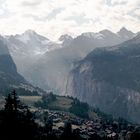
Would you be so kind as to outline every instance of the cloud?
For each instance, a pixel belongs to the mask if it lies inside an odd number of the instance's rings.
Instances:
[[[32,29],[52,39],[56,39],[62,34],[69,33],[80,34],[83,32],[87,32],[91,31],[96,32],[105,28],[109,29],[113,31],[117,31],[123,26],[124,26],[136,32],[140,30],[140,25],[139,27],[140,19],[140,1],[138,0],[93,0],[54,0],[0,0],[0,34],[12,34],[21,33],[28,29]]]
[[[87,17],[86,16],[84,13],[82,13],[78,15],[74,15],[67,18],[66,16],[65,20],[69,20],[67,21],[72,20],[76,22],[78,26],[83,24],[86,23],[90,23],[88,22],[92,21],[92,19]]]
[[[20,4],[23,6],[32,6],[30,7],[35,6],[39,6],[37,5],[41,4],[42,0],[33,0],[31,1],[27,0],[29,1],[24,1]]]
[[[128,3],[128,0],[111,0],[111,4],[114,5],[124,5]]]
[[[140,17],[140,7],[138,10],[137,8],[134,12],[135,15],[139,17]]]
[[[65,10],[65,8],[58,8],[53,10],[47,15],[49,16],[45,17],[49,20],[54,19],[52,18],[56,18],[57,15],[61,13],[61,12]]]

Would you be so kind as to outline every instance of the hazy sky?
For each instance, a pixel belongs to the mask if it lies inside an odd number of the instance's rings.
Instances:
[[[123,26],[135,32],[140,31],[140,0],[0,0],[0,34],[12,34],[21,33],[28,29],[32,29],[39,33],[48,37],[49,38],[54,39],[58,38],[61,34],[65,34],[65,33],[78,35],[83,32],[87,32],[91,31],[95,32],[106,28],[111,30],[115,32],[119,30]]]

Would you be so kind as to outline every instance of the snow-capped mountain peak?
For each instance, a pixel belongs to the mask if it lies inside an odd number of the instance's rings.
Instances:
[[[27,30],[23,33],[28,34],[32,35],[37,34],[34,30],[28,29],[30,30]]]
[[[81,33],[83,34],[81,36],[87,37],[88,38],[100,40],[106,38],[106,37],[110,37],[115,35],[116,34],[108,30],[103,30],[101,31],[96,33],[92,32]]]
[[[62,35],[61,35],[59,39],[59,41],[72,40],[73,39],[70,35],[66,34]]]
[[[109,30],[106,29],[99,32],[99,33],[104,35],[105,36],[109,36],[114,34],[116,33],[114,33]]]
[[[42,42],[46,41],[44,42],[49,41],[49,39],[45,37],[40,35],[34,31],[32,30],[28,30],[26,31],[22,34],[18,35],[20,34],[16,35],[15,34],[15,38],[23,42],[24,43],[28,43],[29,41],[33,41],[34,39],[35,43],[37,40],[37,42],[44,41]]]
[[[62,46],[67,46],[71,43],[73,39],[70,35],[66,34],[62,35],[61,35],[59,39],[58,43],[64,45]]]
[[[121,30],[117,32],[117,36],[118,35],[121,37],[125,38],[126,40],[129,39],[133,38],[135,35],[133,32],[128,30],[124,27],[120,29]]]
[[[128,28],[123,27],[117,32],[120,33],[128,33],[130,32],[133,33],[127,29]]]

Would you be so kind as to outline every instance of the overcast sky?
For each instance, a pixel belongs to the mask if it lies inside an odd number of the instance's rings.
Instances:
[[[79,34],[83,32],[87,32],[91,31],[96,32],[103,29],[109,29],[115,32],[119,30],[120,28],[124,26],[129,29],[135,32],[140,31],[140,0],[0,0],[0,34],[11,34],[22,33],[26,30],[31,29],[51,39],[56,39],[62,34],[69,33],[67,34],[75,35]]]

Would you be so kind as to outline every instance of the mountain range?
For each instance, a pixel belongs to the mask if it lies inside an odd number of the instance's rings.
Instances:
[[[122,28],[119,32],[115,33],[112,32],[108,30],[104,30],[97,33],[92,32],[84,33],[83,33],[75,38],[70,37],[72,36],[66,35],[62,35],[59,39],[59,44],[58,42],[54,42],[45,37],[42,36],[31,30],[26,31],[26,32],[20,35],[10,36],[6,37],[8,47],[11,55],[17,67],[18,71],[21,75],[25,77],[25,79],[33,84],[42,88],[46,90],[53,90],[58,94],[64,94],[66,89],[65,89],[69,72],[72,70],[74,63],[82,59],[95,48],[115,45],[121,43],[134,37],[136,34],[132,32],[127,30],[126,28]]]

